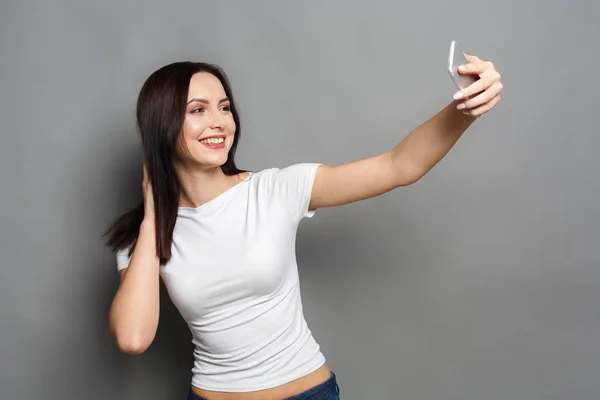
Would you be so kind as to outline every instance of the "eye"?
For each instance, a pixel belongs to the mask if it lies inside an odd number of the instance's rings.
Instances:
[[[192,110],[191,109],[191,113],[199,113],[204,112],[205,109],[201,107],[197,108],[196,108]]]
[[[230,112],[231,108],[230,105],[225,105],[227,106],[223,106],[221,109],[221,110],[226,112]]]

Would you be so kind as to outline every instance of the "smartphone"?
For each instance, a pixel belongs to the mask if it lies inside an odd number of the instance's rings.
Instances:
[[[465,56],[465,54],[456,41],[452,40],[450,44],[448,60],[448,71],[451,77],[458,89],[463,89],[475,82],[479,79],[479,75],[461,75],[457,69],[460,65],[468,62]]]

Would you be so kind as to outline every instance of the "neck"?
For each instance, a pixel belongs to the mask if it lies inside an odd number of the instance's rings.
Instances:
[[[222,193],[236,184],[239,180],[238,175],[229,176],[225,175],[219,167],[203,168],[205,169],[178,166],[176,169],[181,186],[181,191],[179,199],[179,207],[185,207],[196,208],[210,201]]]

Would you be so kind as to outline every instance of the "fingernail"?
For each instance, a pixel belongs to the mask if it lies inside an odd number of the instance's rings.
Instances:
[[[462,103],[458,105],[457,108],[459,110],[461,110],[465,108],[465,104],[463,103]]]
[[[457,100],[463,97],[463,95],[462,91],[459,91],[457,92],[453,95],[453,97],[456,101]]]
[[[462,65],[461,64],[458,68],[459,70],[464,72],[466,70],[466,66]]]

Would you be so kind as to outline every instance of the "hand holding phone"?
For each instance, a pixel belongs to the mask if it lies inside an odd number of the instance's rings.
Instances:
[[[460,100],[456,105],[456,109],[471,117],[477,117],[487,112],[496,106],[500,100],[500,95],[503,89],[503,85],[500,79],[500,75],[492,62],[483,60],[476,56],[471,54],[467,56],[458,45],[455,41],[451,41],[448,62],[448,71],[452,79],[459,90],[453,96],[453,100]],[[457,68],[464,64],[467,72],[460,72]]]
[[[452,40],[449,50],[448,63],[448,71],[452,79],[459,90],[464,89],[479,79],[479,75],[464,75],[459,73],[457,67],[468,62],[464,52],[457,43],[456,41]]]

